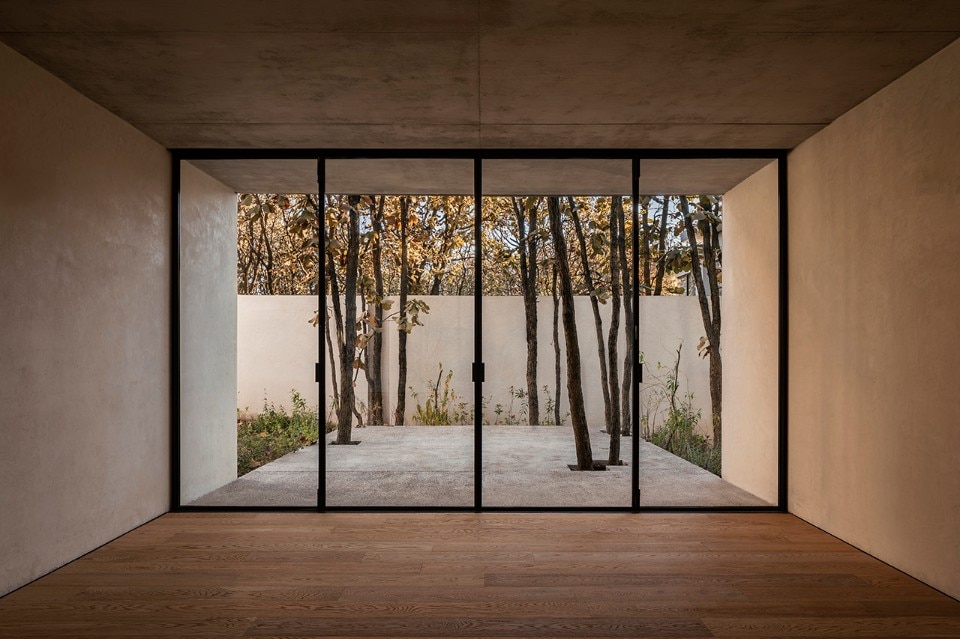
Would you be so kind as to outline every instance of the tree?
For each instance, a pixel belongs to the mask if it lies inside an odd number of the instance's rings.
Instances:
[[[603,328],[599,307],[600,291],[593,278],[589,262],[587,243],[578,211],[574,198],[568,196],[567,200],[577,239],[579,244],[584,283],[588,293],[593,314],[601,381],[605,420],[605,429],[608,433],[613,422],[609,376],[604,345]]]
[[[627,263],[627,230],[622,200],[616,208],[616,227],[619,238],[618,251],[619,263],[625,307],[625,355],[623,361],[623,376],[621,391],[621,433],[630,436],[632,428],[630,405],[630,395],[633,370],[633,357],[635,337],[633,328],[636,309],[636,299],[633,294],[632,275]]]
[[[721,343],[721,315],[719,281],[719,265],[720,261],[718,199],[712,196],[699,196],[694,210],[690,211],[690,202],[687,196],[680,196],[680,206],[690,250],[691,271],[696,285],[697,295],[707,342],[700,350],[709,357],[709,381],[713,427],[713,443],[715,447],[721,446],[722,427],[721,420],[722,398],[722,367],[720,347]],[[704,285],[697,236],[698,231],[702,242],[702,251],[708,279],[708,286]]]
[[[561,352],[559,340],[559,320],[558,275],[558,268],[555,260],[551,262],[552,279],[551,292],[553,310],[552,321],[552,339],[555,359],[554,382],[554,422],[557,426],[561,424],[560,413],[561,389]]]
[[[365,371],[368,386],[368,423],[375,425],[384,425],[383,386],[382,370],[384,290],[382,255],[384,227],[384,208],[386,197],[381,195],[371,207],[371,230],[373,285],[374,285],[373,298],[367,303],[369,322],[372,328],[372,334],[369,339]]]
[[[607,346],[609,361],[609,378],[611,407],[608,428],[610,439],[608,465],[617,465],[621,464],[620,453],[621,422],[619,409],[620,401],[618,342],[621,306],[620,287],[620,272],[619,253],[623,250],[619,229],[619,220],[622,215],[622,198],[614,195],[611,199],[609,215],[609,263],[611,300],[611,318]]]
[[[662,200],[658,238],[658,249],[657,272],[653,290],[653,295],[658,296],[662,294],[664,277],[666,268],[666,245],[668,222],[670,200],[670,196],[664,195]],[[649,246],[647,250],[649,252]]]
[[[238,197],[237,293],[241,295],[305,295],[317,293],[318,280],[317,267],[317,243],[305,243],[299,224],[304,214],[315,220],[316,207],[315,196],[302,195],[244,194]]]
[[[540,424],[537,376],[538,345],[537,340],[537,215],[539,204],[538,198],[529,197],[521,202],[517,197],[511,198],[517,225],[521,290],[523,294],[527,350],[526,357],[526,375],[529,423],[535,425]]]
[[[351,434],[355,403],[353,371],[358,368],[359,360],[356,355],[357,335],[357,294],[359,246],[359,196],[349,196],[346,203],[347,231],[347,242],[344,277],[345,283],[343,294],[343,338],[340,349],[340,404],[338,412],[336,443],[342,445],[351,443]]]
[[[398,326],[398,377],[397,404],[395,410],[394,421],[395,425],[403,425],[405,418],[405,396],[407,373],[407,336],[409,332],[406,328],[407,320],[407,299],[410,285],[409,278],[409,260],[407,238],[407,233],[409,222],[409,198],[401,196],[399,213],[400,245],[399,317]]]
[[[583,471],[594,470],[594,463],[585,411],[582,384],[581,365],[574,304],[573,288],[569,265],[558,197],[550,196],[548,200],[548,215],[558,271],[565,342],[567,374],[567,387],[577,459],[577,469]]]
[[[641,239],[642,286],[641,286],[642,294],[649,295],[652,289],[651,282],[651,260],[650,237],[649,210],[649,203],[652,198],[644,197],[640,206],[641,222],[640,233]]]
[[[350,333],[354,339],[349,381],[354,385],[362,369],[368,384],[367,418],[370,423],[383,424],[385,420],[382,367],[383,351],[382,332],[386,323],[396,322],[403,343],[414,326],[421,325],[418,314],[429,312],[426,302],[409,299],[411,244],[416,255],[422,255],[424,240],[410,232],[411,226],[425,236],[426,232],[411,220],[417,219],[410,203],[413,199],[390,196],[371,197],[366,195],[328,195],[328,203],[326,244],[328,256],[326,271],[337,335],[337,352],[342,355],[348,347],[345,341]],[[347,410],[343,404],[350,406],[358,426],[364,425],[355,397],[343,398],[345,361],[340,357],[338,377],[335,367],[331,377],[339,383],[334,390],[334,400],[338,414]],[[345,317],[345,307],[356,296],[363,300],[363,309],[356,308],[355,324],[351,325]],[[404,293],[404,302],[396,313],[385,314],[394,304],[387,296],[402,287]],[[406,256],[399,255],[394,246],[397,242],[383,240],[405,235],[403,245],[409,249]],[[357,246],[356,269],[348,268],[353,235]],[[349,299],[346,292],[348,279],[355,279],[355,296]],[[348,213],[352,206],[357,214],[356,228],[351,226]],[[396,262],[395,267],[383,268],[391,259]],[[402,262],[406,263],[408,272],[402,273]],[[423,274],[422,265],[417,272]]]

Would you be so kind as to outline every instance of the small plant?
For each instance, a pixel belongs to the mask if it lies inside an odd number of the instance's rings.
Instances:
[[[679,397],[679,362],[683,344],[681,342],[676,352],[676,359],[663,377],[655,377],[648,390],[640,420],[642,437],[661,448],[720,477],[721,471],[721,447],[713,446],[707,437],[697,431],[697,427],[702,416],[701,410],[693,410],[693,393],[686,393]],[[658,416],[666,403],[666,417],[662,423],[658,423]],[[662,367],[658,361],[657,366],[658,372]]]
[[[263,411],[254,417],[238,411],[237,426],[237,475],[241,476],[263,465],[318,441],[319,417],[317,410],[308,406],[305,399],[294,389],[291,393],[291,414],[264,399]]]
[[[701,417],[701,411],[692,409],[692,394],[687,394],[678,402],[676,407],[671,408],[663,425],[652,432],[650,441],[661,448],[719,476],[721,472],[721,451],[719,447],[714,447],[705,436],[695,431]]]
[[[541,420],[541,425],[558,425],[555,418],[556,408],[556,402],[551,393],[548,385],[544,385],[543,388],[545,398],[545,415]],[[565,422],[569,416],[569,411],[560,416],[561,423]]]
[[[526,392],[520,388],[510,386],[507,391],[510,398],[509,404],[495,403],[492,411],[495,416],[493,420],[492,424],[497,425],[516,425],[524,423],[527,412]],[[521,400],[519,408],[514,405],[517,399]],[[486,424],[490,423],[489,419],[485,419]],[[486,407],[486,401],[483,406]]]
[[[529,408],[527,391],[522,387],[511,386],[506,390],[510,399],[508,403],[494,403],[492,410],[487,410],[491,399],[485,396],[482,399],[482,412],[485,425],[522,425],[528,423],[528,414]],[[541,413],[541,420],[540,425],[557,425],[554,415],[555,401],[550,393],[548,385],[544,385],[543,389],[545,397],[545,413]],[[568,412],[561,416],[561,423],[569,416]]]
[[[522,388],[510,386],[508,391],[511,397],[511,410],[513,407],[513,400],[519,400],[520,404],[516,413],[511,415],[511,418],[517,421],[510,423],[526,423],[529,408],[527,391]]]
[[[429,386],[429,393],[424,403],[421,403],[419,394],[411,387],[411,393],[416,403],[416,407],[412,417],[412,422],[424,425],[444,425],[471,424],[473,420],[473,413],[468,407],[466,402],[460,400],[451,387],[453,376],[453,370],[445,372],[442,363],[438,363],[439,372],[436,381]]]

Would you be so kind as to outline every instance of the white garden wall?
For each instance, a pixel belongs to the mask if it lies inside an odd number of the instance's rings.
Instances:
[[[312,406],[320,402],[313,373],[318,351],[318,330],[309,323],[317,308],[317,298],[302,296],[240,296],[238,300],[238,409],[258,412],[266,401],[289,407],[291,390],[297,390]],[[473,388],[469,375],[473,359],[474,305],[473,297],[435,296],[423,298],[431,308],[408,338],[407,421],[411,419],[417,403],[409,388],[425,400],[429,386],[437,381],[440,365],[454,372],[451,385],[459,400],[472,407]],[[694,393],[694,406],[702,411],[701,425],[706,434],[711,423],[707,362],[697,356],[695,347],[704,330],[695,297],[651,297],[640,299],[640,347],[646,362],[642,398],[651,398],[655,390],[654,376],[664,377],[681,339],[684,343],[680,364],[681,390]],[[486,420],[497,421],[496,408],[499,403],[505,414],[511,411],[510,386],[525,390],[526,339],[524,331],[522,297],[485,297],[483,301]],[[602,424],[603,407],[594,324],[588,297],[578,297],[576,303],[587,415],[592,424]],[[552,299],[547,296],[539,300],[538,346],[539,350],[538,375],[542,421],[547,419],[545,385],[554,396],[554,358],[552,340]],[[384,331],[383,374],[387,415],[392,415],[397,395],[397,334],[391,323]],[[366,400],[366,384],[361,370],[357,384],[357,397]],[[567,414],[565,378],[561,382],[561,415]],[[606,329],[609,325],[610,304],[600,306]],[[328,363],[326,396],[332,396],[332,379]],[[513,398],[512,412],[519,414],[521,401]],[[620,358],[624,355],[621,335]]]

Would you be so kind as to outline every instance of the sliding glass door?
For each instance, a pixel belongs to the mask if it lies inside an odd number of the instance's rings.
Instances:
[[[639,344],[645,378],[640,387],[640,502],[642,507],[761,507],[776,504],[778,485],[777,339],[778,295],[778,161],[767,159],[687,159],[642,160],[639,184],[640,233]]]
[[[781,384],[784,366],[783,159],[775,152],[726,158],[718,152],[547,152],[529,151],[367,152],[176,151],[175,371],[173,485],[174,506],[217,508],[426,509],[771,509],[783,502],[786,421]]]
[[[505,159],[483,161],[482,236],[484,244],[482,304],[485,381],[483,396],[483,506],[570,508],[631,506],[632,414],[630,400],[632,385],[632,212],[630,160],[579,160]]]
[[[330,159],[325,162],[323,241],[326,251],[322,327],[325,350],[326,459],[325,502],[327,507],[472,507],[474,503],[474,407],[471,377],[474,325],[474,232],[473,163],[469,160],[377,159]]]
[[[316,504],[320,402],[314,372],[319,333],[311,322],[317,311],[319,251],[314,241],[319,201],[315,160],[198,160],[180,163],[179,330],[180,392],[179,419],[179,503],[207,507],[310,507]]]

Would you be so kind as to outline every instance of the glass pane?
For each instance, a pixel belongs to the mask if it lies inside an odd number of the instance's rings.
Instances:
[[[318,330],[311,322],[317,311],[318,250],[310,239],[317,225],[316,161],[217,161],[181,163],[181,503],[195,505],[240,506],[315,506],[318,481],[319,396],[314,371],[318,348]]]
[[[474,323],[473,164],[471,160],[329,160],[326,165],[326,343],[326,502],[328,506],[472,506],[474,502],[474,415],[472,375]]]
[[[483,394],[483,506],[576,507],[631,506],[631,448],[629,400],[621,400],[630,387],[629,315],[623,305],[632,265],[630,160],[492,160],[483,162],[483,341],[486,376]]]
[[[641,437],[640,494],[641,506],[765,506],[777,502],[777,235],[777,168],[769,159],[642,160],[640,184],[640,231],[639,344],[645,377],[641,386],[640,431]]]

